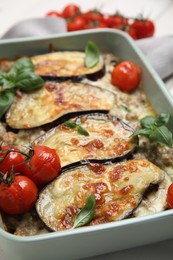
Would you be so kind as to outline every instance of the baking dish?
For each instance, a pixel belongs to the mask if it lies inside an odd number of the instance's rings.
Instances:
[[[88,227],[84,227],[74,230],[56,232],[37,236],[25,237],[15,236],[6,232],[1,221],[0,226],[0,244],[5,252],[8,259],[21,260],[38,259],[47,260],[49,257],[51,260],[58,259],[78,259],[120,250],[172,238],[172,232],[170,227],[173,223],[173,210],[169,210],[153,215],[123,220],[116,222]],[[83,49],[87,41],[91,40],[95,42],[101,51],[112,52],[124,59],[128,59],[133,61],[139,65],[142,69],[143,74],[142,81],[142,86],[149,98],[154,108],[159,112],[167,112],[173,115],[173,100],[159,77],[136,46],[133,40],[122,32],[109,29],[97,30],[79,32],[64,34],[54,35],[42,38],[31,38],[8,40],[3,40],[0,44],[0,58],[10,58],[19,55],[32,55],[44,53],[48,51],[50,45],[57,49],[70,50]],[[171,117],[170,123],[170,127],[173,132],[173,120]]]

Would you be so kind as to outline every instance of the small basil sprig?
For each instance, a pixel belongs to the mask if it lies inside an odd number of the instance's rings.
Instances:
[[[87,44],[87,45],[85,49],[85,58],[84,63],[85,61],[85,65],[87,68],[91,68],[95,66],[99,61],[100,54],[98,49],[95,43],[91,41],[90,40]]]
[[[166,126],[165,126],[168,122],[170,118],[170,115],[166,113],[161,113],[160,115],[156,117],[148,116],[145,117],[140,121],[142,129],[138,130],[135,131],[132,135],[132,136],[143,135],[149,138],[151,141],[165,145],[169,147],[172,147],[172,134]]]
[[[75,129],[76,128],[79,134],[80,133],[81,135],[88,136],[89,136],[89,134],[87,130],[85,129],[80,125],[75,123],[76,122],[71,121],[68,121],[64,122],[64,125],[72,129]]]
[[[94,215],[95,204],[96,204],[95,198],[93,194],[92,194],[86,199],[86,203],[85,205],[78,213],[75,217],[74,220],[74,224],[72,228],[74,229],[75,228],[86,225],[87,224],[93,219]]]
[[[14,62],[14,63],[10,71],[8,72],[4,72],[0,71],[0,108],[4,107],[0,111],[0,119],[2,116],[7,110],[11,104],[14,97],[15,92],[17,89],[21,90],[25,92],[29,92],[41,87],[44,83],[43,79],[39,76],[35,74],[34,69],[34,64],[33,64],[31,59],[27,57],[23,57]]]
[[[9,90],[8,91],[0,92],[0,118],[2,117],[4,113],[5,113],[12,103],[14,99],[14,92],[13,92]]]
[[[121,108],[127,112],[131,112],[131,110],[128,106],[121,104],[123,105],[120,105]]]
[[[34,66],[31,59],[27,57],[23,57],[19,59],[18,59],[13,65],[10,71],[6,73],[5,72],[1,72],[0,77],[0,86],[1,84],[3,90],[10,89],[14,88],[15,90],[18,89],[27,92],[29,92],[35,89],[40,88],[43,84],[44,83],[43,79],[39,76],[35,74],[34,70]]]

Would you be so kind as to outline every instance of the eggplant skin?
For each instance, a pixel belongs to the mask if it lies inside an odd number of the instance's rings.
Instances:
[[[70,121],[80,126],[88,132],[88,136],[83,135],[76,130],[78,129],[68,127],[63,124],[57,126],[36,139],[34,145],[41,145],[48,146],[51,148],[56,150],[60,158],[61,162],[61,166],[64,168],[69,166],[73,167],[79,164],[84,164],[86,160],[91,162],[95,162],[118,161],[129,158],[135,151],[138,144],[138,137],[130,138],[134,130],[128,125],[119,119],[114,116],[101,113],[97,113],[90,113],[81,115],[70,119]]]
[[[6,121],[9,126],[14,129],[28,129],[46,125],[48,126],[50,122],[51,123],[57,120],[68,113],[79,112],[87,110],[89,111],[94,110],[102,110],[108,111],[112,109],[115,103],[115,95],[111,91],[101,88],[92,85],[87,83],[74,83],[70,81],[67,81],[62,83],[50,82],[46,82],[44,86],[40,89],[36,90],[31,93],[23,93],[21,97],[15,97],[14,101],[9,110],[6,116]]]
[[[142,159],[140,160],[129,160],[121,163],[101,164],[89,164],[66,170],[40,192],[39,197],[36,203],[36,209],[38,214],[44,223],[53,231],[64,230],[72,228],[74,222],[74,218],[80,210],[84,207],[87,197],[92,194],[95,196],[96,202],[94,217],[92,221],[87,225],[92,225],[116,221],[126,218],[137,208],[141,201],[145,192],[150,185],[160,183],[164,180],[165,175],[162,170],[147,160]]]
[[[100,70],[95,72],[91,74],[86,74],[74,76],[49,76],[45,75],[47,76],[41,75],[41,77],[42,77],[44,81],[50,81],[61,82],[69,80],[71,80],[73,83],[80,82],[86,78],[92,81],[96,81],[101,78],[105,75],[105,66],[103,66]]]
[[[166,198],[168,189],[172,182],[171,178],[170,177],[167,173],[165,173],[165,177],[163,181],[158,185],[157,190],[152,190],[146,195],[137,209],[133,212],[133,216],[136,217],[149,215],[164,211],[167,207]]]
[[[61,52],[57,52],[39,55],[32,57],[32,60],[35,66],[35,72],[42,77],[47,80],[52,80],[52,79],[58,82],[60,82],[68,80],[76,81],[80,81],[85,78],[95,81],[98,79],[103,77],[105,73],[105,66],[104,61],[101,55],[99,61],[95,66],[91,68],[87,68],[84,63],[85,57],[85,52],[73,51],[59,51]]]

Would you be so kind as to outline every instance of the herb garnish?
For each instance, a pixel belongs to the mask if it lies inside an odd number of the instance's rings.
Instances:
[[[75,228],[86,225],[87,224],[93,219],[94,215],[94,211],[95,205],[96,203],[95,198],[93,194],[92,194],[86,199],[86,203],[85,205],[78,213],[75,217],[74,220],[74,224],[72,228],[74,229]]]
[[[152,141],[158,143],[163,144],[169,147],[172,147],[172,134],[166,126],[165,126],[168,122],[170,118],[170,115],[166,113],[161,113],[158,117],[147,116],[140,120],[141,125],[142,129],[138,130],[135,131],[132,135],[132,136],[143,135],[147,137]]]
[[[14,92],[9,90],[2,92],[0,92],[0,118],[2,117],[4,113],[5,113],[12,103],[14,98]]]
[[[71,121],[67,121],[63,123],[64,125],[70,128],[75,129],[76,128],[79,134],[86,136],[89,136],[89,134],[87,130],[85,129],[80,125],[75,123],[76,122]]]
[[[0,119],[4,113],[5,113],[12,103],[15,95],[15,91],[18,89],[25,92],[29,92],[41,87],[44,83],[43,79],[39,76],[35,74],[34,69],[34,64],[33,64],[31,59],[27,57],[23,57],[14,62],[14,63],[10,71],[6,72],[0,71]]]
[[[131,112],[130,108],[127,106],[122,104],[122,105],[119,106],[127,112]]]
[[[91,41],[90,40],[87,44],[86,48],[85,49],[85,65],[87,68],[91,68],[95,66],[99,61],[99,58],[100,54],[98,49],[95,43]]]

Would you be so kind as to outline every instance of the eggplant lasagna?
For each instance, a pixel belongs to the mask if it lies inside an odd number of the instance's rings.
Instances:
[[[88,196],[93,193],[96,201],[93,219],[86,225],[92,225],[122,220],[126,218],[142,216],[159,212],[166,209],[166,196],[167,190],[173,179],[173,156],[171,148],[150,142],[147,138],[132,136],[134,130],[140,129],[140,119],[146,116],[155,116],[156,114],[144,92],[140,87],[132,93],[123,92],[111,84],[111,71],[119,60],[114,54],[102,53],[96,65],[89,69],[84,65],[85,52],[73,51],[61,51],[30,57],[35,67],[35,73],[44,79],[44,85],[40,88],[29,93],[17,92],[13,103],[8,110],[5,116],[4,122],[0,123],[0,141],[7,145],[12,144],[23,147],[27,145],[44,145],[56,150],[60,158],[62,169],[61,174],[39,191],[39,197],[33,210],[21,216],[12,216],[2,213],[5,229],[17,235],[35,235],[48,232],[71,229],[73,226],[74,218],[84,206]],[[2,60],[0,66],[1,70],[8,71],[12,65],[11,61]],[[70,127],[66,122],[70,122],[74,126],[80,126],[79,131],[74,127]],[[81,128],[86,131],[83,135],[80,131]]]

